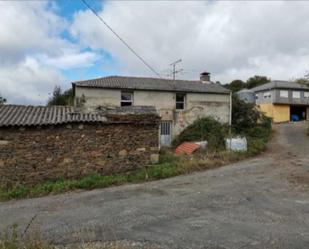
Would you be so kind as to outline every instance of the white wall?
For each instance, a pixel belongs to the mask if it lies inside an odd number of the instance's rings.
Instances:
[[[136,106],[155,106],[162,120],[172,121],[173,125],[172,130],[174,136],[178,135],[183,129],[194,122],[198,118],[209,116],[211,116],[223,123],[228,123],[230,118],[230,94],[218,94],[196,93],[186,93],[186,101],[185,110],[175,110],[175,105],[176,93],[172,92],[156,91],[134,91],[134,97],[133,104]],[[84,94],[85,100],[84,107],[94,107],[99,105],[106,106],[120,106],[121,94],[121,90],[116,90],[92,88],[86,88],[76,87],[75,93],[77,98],[81,98]]]
[[[77,99],[81,100],[84,96],[85,103],[84,104],[85,107],[106,106],[120,106],[120,102],[121,92],[118,90],[108,89],[96,88],[76,87],[75,88],[75,103]]]

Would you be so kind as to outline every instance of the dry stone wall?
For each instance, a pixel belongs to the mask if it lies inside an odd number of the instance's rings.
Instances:
[[[94,173],[108,174],[133,170],[149,164],[157,158],[158,150],[158,120],[156,119],[146,123],[139,122],[129,122],[122,120],[107,124],[74,124],[44,127],[14,128],[0,128],[0,186],[10,188],[20,184],[25,185],[33,185],[47,181],[52,181],[61,178],[77,178]]]

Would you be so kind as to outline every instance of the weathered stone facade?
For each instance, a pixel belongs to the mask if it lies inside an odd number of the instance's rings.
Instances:
[[[128,119],[124,117],[118,118],[115,116],[112,122],[106,123],[101,123],[85,124],[81,123],[34,127],[14,127],[0,128],[0,185],[3,187],[12,187],[20,184],[27,185],[32,185],[61,178],[78,178],[93,173],[108,174],[127,171],[139,168],[150,163],[158,152],[158,125],[159,121],[158,117],[147,118],[140,117],[136,120]]]

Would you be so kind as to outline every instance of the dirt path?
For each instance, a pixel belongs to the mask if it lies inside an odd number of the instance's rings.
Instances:
[[[267,248],[309,248],[309,176],[309,137],[305,136],[305,123],[276,125],[276,135],[271,144],[268,152],[258,157],[214,170],[149,183],[129,185],[105,189],[25,200],[8,202],[0,204],[0,229],[16,222],[22,230],[35,215],[31,229],[39,229],[46,238],[54,242],[65,244],[83,241],[116,241],[125,248]]]

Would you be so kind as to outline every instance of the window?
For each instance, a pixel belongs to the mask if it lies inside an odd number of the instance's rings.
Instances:
[[[121,106],[132,106],[133,104],[133,92],[121,92]]]
[[[309,98],[309,92],[304,92],[304,98]]]
[[[176,108],[177,110],[181,110],[185,109],[185,94],[178,94],[177,92],[176,97]]]
[[[286,90],[280,90],[280,97],[284,98],[288,98],[288,91]]]
[[[300,98],[300,92],[298,91],[293,91],[292,94],[293,98]]]
[[[264,98],[271,98],[271,92],[265,92],[263,95]]]
[[[256,100],[260,97],[259,96],[258,94],[255,94],[255,98]]]

